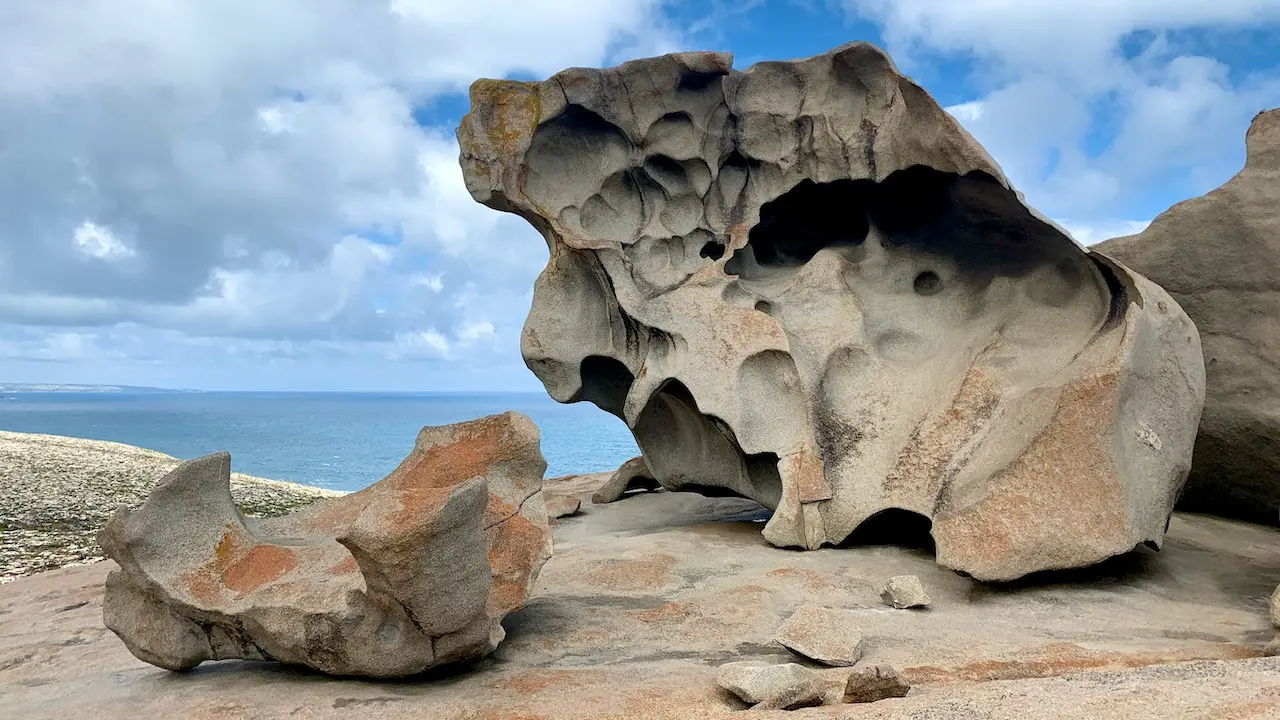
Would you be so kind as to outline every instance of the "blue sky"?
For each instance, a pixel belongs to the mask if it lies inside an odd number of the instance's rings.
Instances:
[[[1254,113],[1280,105],[1280,1],[1244,0],[601,0],[196,0],[159,6],[148,0],[86,0],[76,3],[0,3],[0,300],[0,381],[127,384],[219,389],[538,390],[518,353],[518,336],[546,251],[542,239],[522,222],[475,204],[463,189],[452,131],[466,108],[465,89],[475,77],[540,78],[573,65],[599,66],[673,50],[731,50],[739,69],[759,60],[810,56],[853,39],[879,44],[987,147],[1031,203],[1088,243],[1138,230],[1166,207],[1220,185],[1243,165],[1243,135]]]

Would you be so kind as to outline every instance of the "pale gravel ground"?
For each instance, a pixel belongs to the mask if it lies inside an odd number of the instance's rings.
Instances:
[[[58,436],[0,431],[0,583],[43,571],[102,560],[95,535],[118,508],[140,504],[157,481],[181,461],[169,455],[124,444]],[[260,516],[278,515],[320,499],[339,496],[341,492],[232,473],[232,495],[245,514]]]

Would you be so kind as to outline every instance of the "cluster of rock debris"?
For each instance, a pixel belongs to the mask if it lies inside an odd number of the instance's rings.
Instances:
[[[1249,136],[1249,166],[1222,189],[1169,210],[1141,235],[1086,249],[1026,205],[985,150],[878,49],[857,42],[804,61],[763,63],[735,72],[728,54],[685,53],[627,63],[614,69],[569,69],[544,82],[479,81],[459,133],[466,184],[477,201],[529,219],[551,246],[521,342],[525,361],[557,401],[590,401],[628,423],[642,451],[594,494],[600,504],[656,488],[746,497],[773,511],[762,532],[773,545],[811,549],[842,543],[869,520],[894,509],[928,517],[939,563],[982,580],[1013,580],[1039,571],[1089,566],[1144,544],[1159,547],[1190,469],[1193,507],[1243,514],[1280,507],[1280,232],[1280,113],[1259,116]],[[576,497],[544,498],[537,428],[521,414],[422,430],[413,453],[387,478],[365,490],[272,519],[246,518],[230,500],[226,454],[188,462],[165,477],[144,506],[118,514],[100,536],[119,568],[107,581],[106,622],[139,658],[176,671],[221,658],[275,659],[338,674],[400,676],[485,656],[503,639],[502,617],[523,604],[551,548],[547,519],[580,512]],[[718,682],[744,702],[769,709],[905,696],[909,685],[893,667],[861,664],[860,636],[846,609],[802,606],[778,631],[777,641],[810,661],[844,669],[834,680],[801,664],[733,663],[722,667]],[[884,603],[903,610],[931,603],[919,581],[905,575],[885,582]]]
[[[911,685],[895,667],[881,663],[863,664],[863,636],[858,626],[859,613],[851,609],[830,608],[806,603],[789,617],[777,631],[775,641],[800,656],[832,668],[852,668],[846,672],[820,674],[798,663],[770,664],[754,661],[733,662],[720,667],[718,681],[721,686],[756,709],[794,709],[813,705],[872,702],[907,695]],[[881,596],[885,603],[899,610],[929,607],[931,600],[916,576],[896,576],[886,583]]]

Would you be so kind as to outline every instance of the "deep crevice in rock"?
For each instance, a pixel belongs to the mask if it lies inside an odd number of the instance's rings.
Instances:
[[[635,378],[629,369],[621,362],[613,358],[597,355],[585,357],[580,366],[581,388],[568,402],[588,401],[619,418],[623,417],[623,409],[627,395]]]
[[[654,475],[665,487],[719,497],[744,497],[775,508],[781,496],[782,481],[777,467],[778,455],[771,453],[747,454],[742,449],[732,429],[721,419],[700,411],[696,400],[686,386],[677,380],[668,380],[650,398],[637,418],[633,431]]]
[[[822,248],[839,245],[852,246],[861,243],[867,235],[868,225],[866,217],[867,191],[873,183],[869,181],[840,180],[830,183],[815,183],[810,180],[804,180],[787,193],[761,207],[760,220],[750,231],[748,244],[752,247],[756,261],[761,265],[780,266],[800,266],[807,262]],[[730,274],[739,274],[741,262],[734,266],[736,257],[729,262],[734,268],[726,268]]]

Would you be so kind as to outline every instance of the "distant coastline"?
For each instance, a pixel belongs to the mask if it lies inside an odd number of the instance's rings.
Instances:
[[[101,560],[102,556],[95,534],[120,507],[135,506],[144,501],[157,481],[179,464],[181,460],[156,451],[119,443],[51,435],[0,431],[0,583],[38,572]],[[230,491],[243,512],[256,516],[272,516],[327,498],[341,496],[344,492],[232,473]]]
[[[552,476],[611,470],[639,452],[624,422],[587,403],[561,404],[542,393],[299,391],[234,391],[207,389],[201,392],[0,392],[0,430],[65,436],[110,441],[156,450],[177,458],[193,458],[224,449],[232,454],[233,470],[260,477],[287,480],[320,487],[356,491],[382,478],[402,461],[423,426],[444,425],[512,410],[527,414],[540,428],[542,450]]]
[[[72,384],[39,383],[0,383],[0,393],[142,393],[193,393],[204,392],[199,390],[158,388],[146,386]]]

